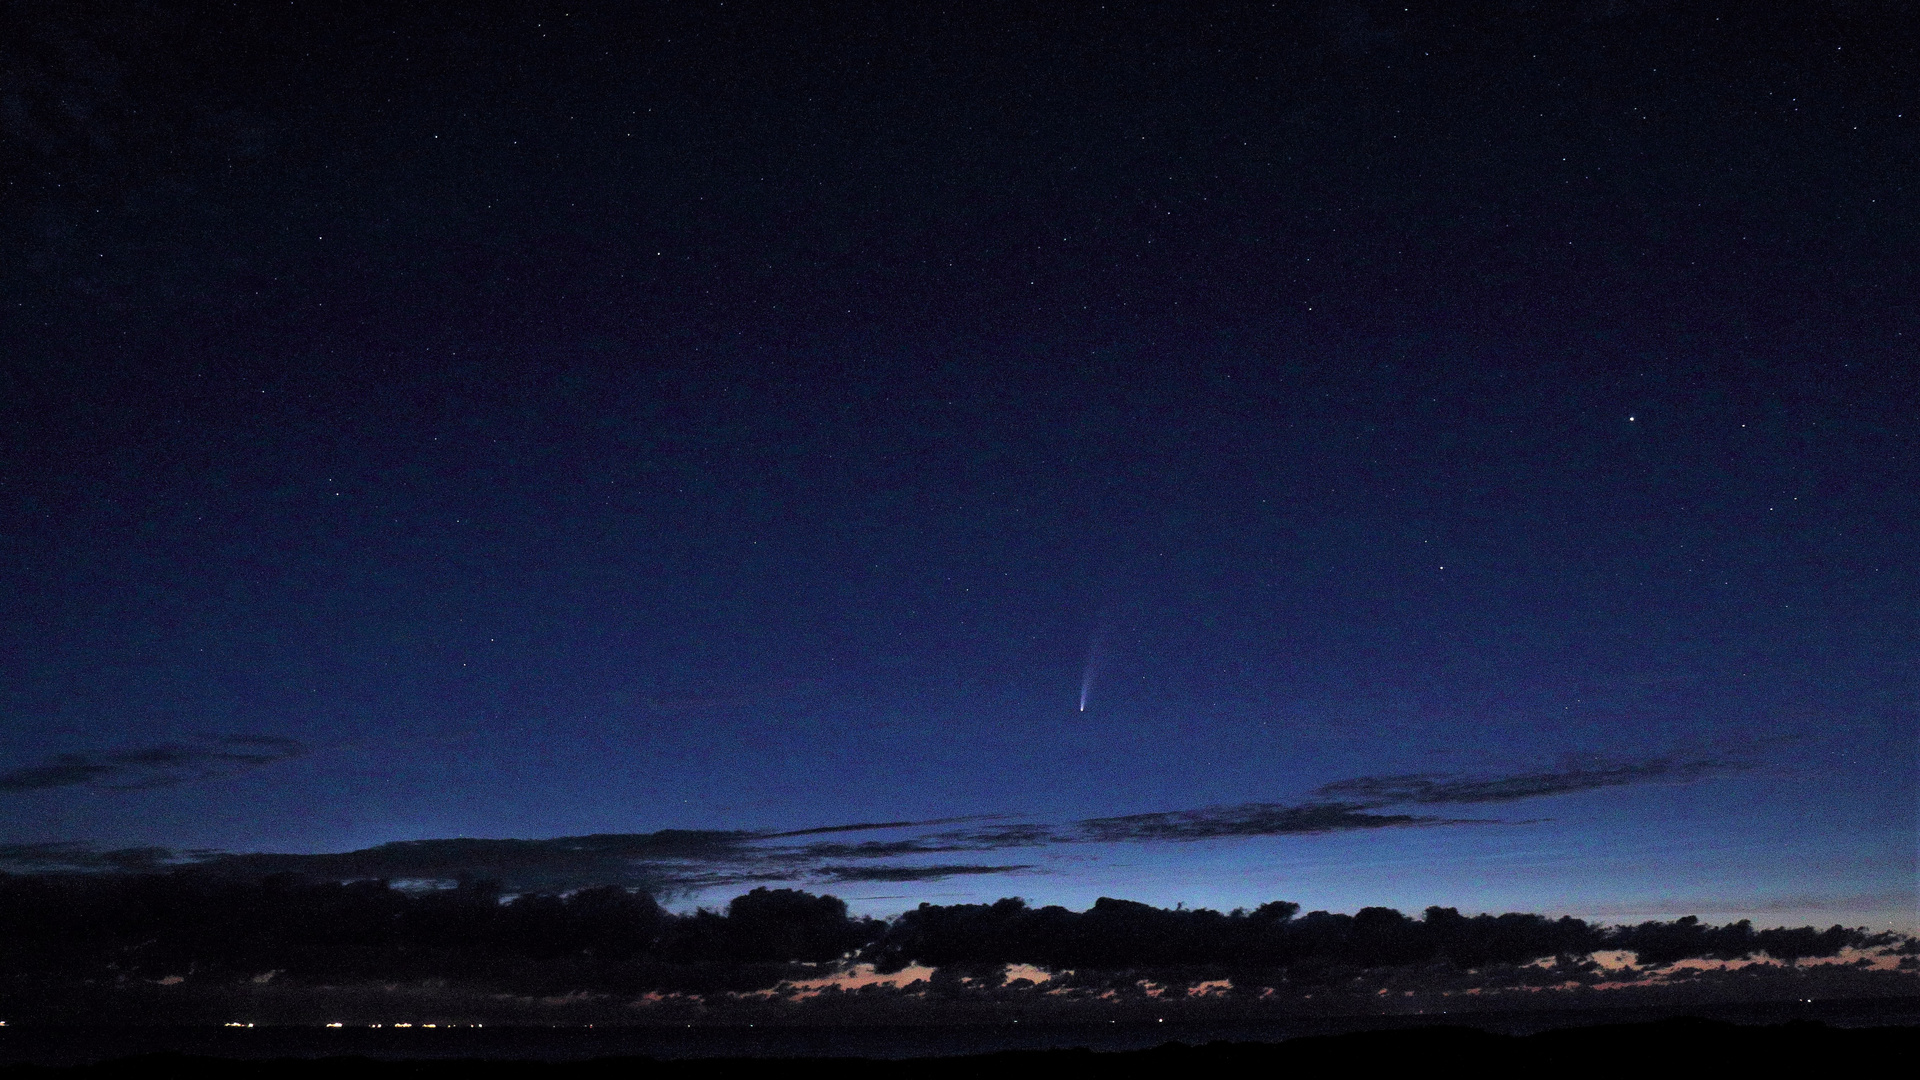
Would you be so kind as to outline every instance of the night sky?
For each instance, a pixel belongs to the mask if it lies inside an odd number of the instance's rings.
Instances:
[[[1900,5],[1830,3],[525,5],[508,15],[434,4],[197,5],[8,3],[0,46],[0,862],[21,869],[206,859],[216,852],[304,856],[455,837],[529,839],[507,885],[632,881],[684,906],[778,880],[845,897],[861,912],[1015,895],[1082,908],[1104,894],[1159,904],[1527,910],[1619,921],[1676,916],[1915,927],[1920,355],[1920,56]],[[452,879],[478,847],[387,848],[382,876]],[[576,836],[614,851],[582,863]]]

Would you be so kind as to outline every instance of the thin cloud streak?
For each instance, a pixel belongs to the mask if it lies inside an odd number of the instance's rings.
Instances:
[[[1252,803],[1194,810],[1140,814],[1083,820],[1073,827],[1078,831],[1064,838],[1070,842],[1188,842],[1219,838],[1310,834],[1382,828],[1465,823],[1436,817],[1404,814],[1374,814],[1361,804],[1325,803],[1294,805],[1271,803]]]
[[[991,819],[1002,815],[968,815],[917,821],[870,822],[818,827],[760,834],[763,838],[771,839],[865,831],[918,827],[925,827]]]
[[[187,742],[175,742],[96,755],[62,754],[41,765],[24,767],[0,773],[0,793],[89,786],[120,790],[137,790],[173,786],[193,780],[209,779],[306,755],[307,746],[293,739],[275,736],[237,735]]]
[[[1032,871],[1038,868],[1031,864],[1000,865],[944,864],[927,866],[829,866],[819,868],[814,874],[830,883],[901,882],[937,881],[956,876],[994,875]]]
[[[1418,805],[1499,803],[1651,782],[1683,783],[1750,769],[1750,764],[1715,760],[1678,761],[1666,758],[1582,767],[1571,764],[1558,770],[1539,771],[1500,777],[1462,777],[1439,774],[1415,774],[1354,778],[1317,787],[1313,794],[1324,797],[1356,799],[1368,807],[1414,804]]]

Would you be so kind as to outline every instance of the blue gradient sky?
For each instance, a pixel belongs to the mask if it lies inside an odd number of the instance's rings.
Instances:
[[[1409,774],[1484,777],[1653,760],[1717,762],[1715,774],[1445,810],[1484,822],[1307,835],[1003,849],[970,861],[1031,865],[1021,872],[832,887],[866,911],[1013,894],[1080,907],[1100,895],[1231,908],[1283,897],[1314,907],[1400,906],[1915,926],[1916,842],[1914,220],[1900,168],[1915,122],[1871,25],[1637,8],[1526,24],[1339,5],[1271,17],[1230,4],[1187,22],[1023,11],[937,24],[862,9],[831,22],[751,10],[653,13],[463,23],[383,14],[390,44],[318,15],[224,28],[216,16],[41,27],[25,55],[84,97],[105,142],[52,106],[8,228],[32,259],[9,277],[0,724],[0,842],[317,853],[419,838],[802,827],[978,815],[1041,823],[1309,798],[1324,783]],[[240,735],[296,740],[287,760],[132,766],[128,753]],[[242,46],[172,62],[166,45],[220,29]],[[1095,635],[1104,657],[1084,713],[1080,680]],[[92,82],[73,41],[119,75]],[[96,772],[41,784],[60,761]]]

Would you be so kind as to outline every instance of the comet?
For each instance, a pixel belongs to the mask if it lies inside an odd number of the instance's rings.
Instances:
[[[1084,670],[1080,692],[1078,710],[1082,712],[1086,711],[1095,679],[1098,674],[1102,657],[1103,631],[1096,630],[1091,641]]]

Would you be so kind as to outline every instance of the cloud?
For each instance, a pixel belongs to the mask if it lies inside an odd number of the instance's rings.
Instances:
[[[1665,758],[1585,767],[1569,765],[1556,770],[1530,772],[1498,777],[1461,777],[1442,774],[1415,774],[1355,778],[1324,785],[1312,793],[1321,797],[1360,799],[1367,806],[1498,803],[1650,782],[1683,783],[1747,769],[1747,764],[1712,760],[1677,761]]]
[[[1073,839],[1094,842],[1194,841],[1214,838],[1309,834],[1341,831],[1454,823],[1439,818],[1400,814],[1373,814],[1361,805],[1342,803],[1314,803],[1299,805],[1272,803],[1253,803],[1183,811],[1148,813],[1078,821]]]
[[[92,785],[121,791],[173,786],[192,780],[207,779],[305,755],[306,747],[296,740],[275,736],[237,735],[187,742],[170,743],[97,755],[61,754],[46,763],[0,773],[0,792],[17,792]]]
[[[805,836],[914,827],[926,827],[990,819],[1001,815],[967,815],[963,816],[916,821],[868,822],[840,825],[826,826],[759,834],[768,839],[787,838]]]
[[[61,873],[110,871],[129,872],[149,872],[180,864],[183,856],[168,848],[147,846],[98,851],[89,845],[73,842],[0,844],[0,871],[23,873]]]
[[[1073,837],[1059,826],[1040,824],[1011,824],[978,829],[940,832],[907,839],[854,843],[816,843],[807,845],[799,851],[805,858],[822,859],[859,858],[890,858],[918,854],[934,854],[1040,846],[1071,841]]]
[[[1230,837],[1297,835],[1363,829],[1464,823],[1460,820],[1407,814],[1379,814],[1360,804],[1324,802],[1304,804],[1256,803],[1086,819],[1059,825],[1012,825],[932,834],[920,837],[849,844],[816,842],[800,850],[806,857],[828,859],[896,858],[905,856],[1052,846],[1065,844],[1183,842]]]
[[[825,843],[808,845],[803,851],[808,857],[825,858],[889,858],[911,855],[971,849],[929,842],[917,839],[890,841],[872,841],[856,844]]]
[[[1042,824],[1008,824],[979,829],[932,834],[927,840],[942,845],[936,850],[949,851],[974,850],[994,850],[1008,848],[1032,847],[1068,841],[1070,837],[1059,826]]]
[[[822,879],[831,883],[936,881],[955,876],[991,875],[1023,872],[1037,869],[1032,864],[996,865],[945,864],[924,866],[824,866],[814,872]]]
[[[400,841],[351,852],[315,854],[183,852],[141,847],[101,853],[78,843],[0,846],[0,865],[33,872],[173,869],[198,874],[245,877],[290,873],[321,880],[492,881],[511,891],[560,891],[604,884],[643,889],[657,896],[689,896],[711,888],[766,882],[901,882],[1031,871],[1034,864],[934,863],[911,865],[915,857],[1094,844],[1146,844],[1469,824],[1488,820],[1393,810],[1428,805],[1499,803],[1630,784],[1686,782],[1745,767],[1720,761],[1653,759],[1637,762],[1577,765],[1486,778],[1423,774],[1359,777],[1322,786],[1305,802],[1259,802],[1081,819],[1058,823],[1006,822],[975,824],[1005,815],[975,815],[912,821],[865,822],[790,830],[676,830],[534,839],[453,838]],[[287,740],[234,738],[196,747],[165,746],[89,759],[56,760],[68,784],[174,776],[261,764],[296,754],[301,748]],[[807,838],[890,829],[907,835],[865,841]],[[11,775],[15,791],[55,783],[22,770]]]
[[[749,846],[761,833],[723,830],[663,830],[650,833],[602,834],[544,839],[453,838],[394,842],[352,852],[321,854],[219,854],[197,863],[204,872],[251,876],[290,872],[319,878],[452,881],[488,879],[514,889],[563,889],[595,884],[620,884],[665,894],[715,885],[784,879],[788,874],[754,868],[765,856]]]

